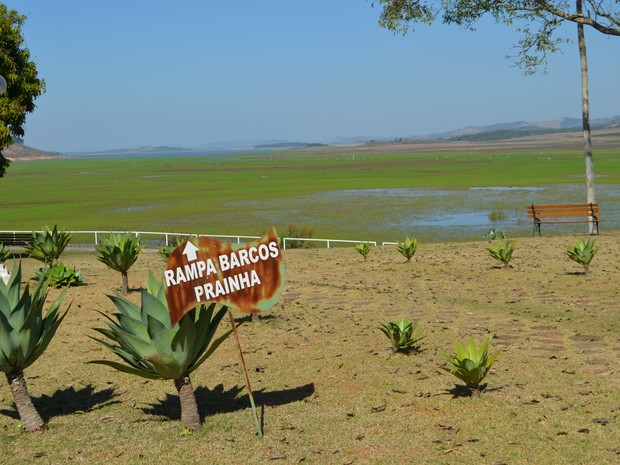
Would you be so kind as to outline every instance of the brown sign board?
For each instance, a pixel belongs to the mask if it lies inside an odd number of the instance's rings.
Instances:
[[[277,303],[284,287],[285,277],[283,259],[276,232],[274,228],[254,242],[239,244],[228,243],[207,237],[192,238],[178,246],[169,257],[164,275],[164,283],[172,326],[176,324],[182,316],[199,304],[210,302],[218,302],[246,313],[259,313]]]

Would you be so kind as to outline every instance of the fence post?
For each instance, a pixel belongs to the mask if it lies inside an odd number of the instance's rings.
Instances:
[[[286,242],[287,238],[283,238],[283,250],[286,250]]]

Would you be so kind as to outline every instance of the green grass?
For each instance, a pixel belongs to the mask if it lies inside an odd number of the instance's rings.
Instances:
[[[363,153],[353,157],[350,152],[335,151],[303,152],[221,157],[187,157],[115,159],[70,159],[15,162],[0,183],[4,193],[0,219],[0,229],[28,230],[37,229],[46,224],[57,224],[63,229],[140,230],[197,233],[258,235],[273,224],[282,228],[289,223],[313,228],[315,237],[351,239],[392,240],[408,232],[388,226],[395,219],[386,217],[379,229],[355,221],[394,211],[394,207],[375,201],[366,204],[353,201],[317,202],[310,196],[333,191],[374,189],[421,188],[461,189],[474,186],[535,186],[562,183],[581,183],[583,178],[583,156],[580,152],[502,153]],[[620,183],[620,154],[601,151],[597,153],[597,183]],[[417,211],[433,210],[441,200],[423,197],[402,208]],[[446,205],[458,205],[452,198]],[[522,206],[506,205],[507,210]],[[326,220],[317,224],[316,217]]]

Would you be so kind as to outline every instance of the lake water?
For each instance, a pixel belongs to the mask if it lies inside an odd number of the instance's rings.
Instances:
[[[526,211],[528,204],[543,204],[582,203],[585,199],[585,184],[568,183],[548,186],[500,186],[457,189],[411,188],[336,190],[302,196],[291,199],[275,199],[264,201],[235,202],[235,208],[243,207],[257,216],[271,218],[274,224],[296,224],[318,229],[324,224],[329,230],[339,231],[338,238],[360,239],[360,231],[369,234],[368,240],[387,241],[401,240],[406,235],[413,235],[427,241],[439,241],[482,237],[490,228],[500,229],[512,237],[530,235],[532,230]],[[598,184],[596,188],[603,219],[601,229],[620,229],[620,186],[615,184]],[[587,224],[569,224],[560,226],[544,225],[542,231],[587,232]],[[491,211],[501,218],[495,221],[491,220]]]

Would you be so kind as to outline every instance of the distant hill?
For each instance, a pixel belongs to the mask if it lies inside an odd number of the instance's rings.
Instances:
[[[21,144],[12,144],[12,145],[2,150],[2,154],[8,159],[13,160],[29,160],[51,158],[63,158],[64,154],[55,153],[37,149]]]
[[[564,117],[556,120],[537,122],[520,121],[482,126],[469,126],[459,129],[442,133],[438,133],[425,136],[412,136],[411,139],[420,139],[465,140],[469,140],[473,141],[482,140],[498,140],[529,135],[545,134],[559,132],[569,132],[572,130],[579,130],[583,127],[581,119]],[[591,120],[591,129],[599,129],[617,127],[620,123],[620,116],[596,119]]]

